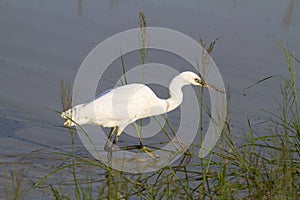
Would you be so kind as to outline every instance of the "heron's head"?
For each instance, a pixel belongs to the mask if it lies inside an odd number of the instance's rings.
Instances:
[[[222,93],[223,93],[225,92],[213,86],[206,83],[202,78],[203,77],[201,77],[193,72],[188,71],[186,72],[181,73],[181,76],[187,83],[198,86],[210,88]]]
[[[188,72],[184,72],[179,75],[189,84],[205,87],[206,87],[207,84],[205,82],[201,77],[193,72],[187,71]]]

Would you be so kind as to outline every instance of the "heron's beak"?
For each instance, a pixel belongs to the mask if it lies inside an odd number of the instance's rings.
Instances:
[[[223,94],[226,93],[224,91],[220,89],[215,87],[215,86],[207,84],[206,82],[204,85],[204,87],[206,87],[212,89]]]

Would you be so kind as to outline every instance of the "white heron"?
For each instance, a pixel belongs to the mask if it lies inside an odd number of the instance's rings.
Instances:
[[[115,145],[124,129],[130,124],[139,119],[162,114],[173,110],[179,106],[182,103],[183,99],[182,87],[189,84],[210,88],[222,92],[218,89],[206,83],[201,77],[194,73],[189,71],[181,73],[173,78],[169,86],[169,90],[170,98],[166,99],[159,99],[156,95],[149,87],[143,84],[131,84],[118,87],[105,92],[94,100],[84,104],[77,105],[61,114],[61,117],[66,118],[65,126],[71,126],[89,124],[98,125],[104,127],[110,127],[111,130],[104,148],[106,151],[114,134],[115,130],[118,131],[112,144]],[[141,147],[143,142],[139,136]]]

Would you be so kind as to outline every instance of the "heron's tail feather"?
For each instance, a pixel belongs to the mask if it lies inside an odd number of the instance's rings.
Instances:
[[[87,111],[89,109],[87,109],[85,104],[79,104],[81,105],[77,105],[70,109],[64,112],[62,112],[61,117],[67,120],[65,121],[64,125],[66,126],[70,126],[81,125],[85,124],[89,121]]]
[[[61,113],[61,117],[67,120],[64,122],[64,125],[69,127],[74,126],[75,126],[74,119],[75,112],[73,112],[77,109],[72,108],[66,111]]]

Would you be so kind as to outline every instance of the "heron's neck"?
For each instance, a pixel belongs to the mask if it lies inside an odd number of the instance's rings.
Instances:
[[[183,99],[182,87],[189,84],[179,75],[174,78],[173,79],[170,84],[169,87],[170,98],[166,100],[168,105],[167,110],[167,112],[174,110],[176,108],[182,103]]]

